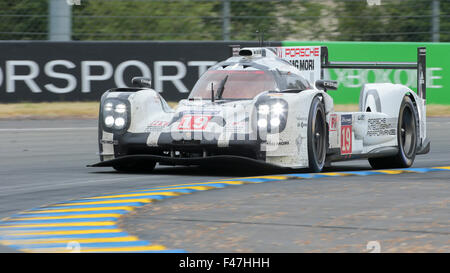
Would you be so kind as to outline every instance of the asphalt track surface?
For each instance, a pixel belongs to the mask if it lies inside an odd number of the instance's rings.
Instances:
[[[365,252],[368,241],[379,241],[382,252],[450,252],[450,172],[432,172],[390,175],[318,178],[309,180],[291,180],[226,188],[179,196],[146,206],[121,218],[119,225],[129,233],[173,249],[182,249],[192,252]],[[232,167],[211,169],[192,167],[172,167],[158,166],[154,172],[145,174],[119,174],[108,168],[88,168],[84,166],[98,161],[96,120],[2,120],[0,124],[0,219],[22,211],[67,200],[116,192],[123,192],[158,186],[213,181],[248,176],[271,174],[273,170],[249,170]],[[428,133],[432,139],[431,153],[416,157],[415,167],[450,166],[450,147],[449,142],[450,118],[428,118]],[[327,170],[332,172],[370,170],[367,160],[337,163]],[[0,252],[15,252],[11,248],[0,246]]]

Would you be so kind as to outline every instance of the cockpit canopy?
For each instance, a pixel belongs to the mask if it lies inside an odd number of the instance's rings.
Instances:
[[[251,99],[260,93],[269,90],[277,90],[278,88],[274,77],[272,73],[268,71],[254,70],[211,70],[204,73],[195,85],[189,97],[192,98],[196,98],[200,97],[204,99],[208,99],[211,98],[211,92],[212,84],[215,93],[217,96],[217,91],[223,88],[221,99]]]
[[[193,88],[189,98],[194,98],[211,99],[211,89],[214,88],[215,99],[233,100],[244,99],[252,99],[260,93],[271,90],[298,90],[300,91],[312,88],[310,83],[301,76],[287,72],[285,73],[278,71],[250,70],[209,70],[202,75]]]

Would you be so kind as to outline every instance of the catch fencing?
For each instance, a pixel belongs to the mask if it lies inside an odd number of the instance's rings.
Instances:
[[[229,41],[237,40],[254,41],[261,39],[276,41],[288,40],[353,41],[409,41],[413,42],[440,41],[450,41],[450,0],[444,0],[256,0],[1,0],[0,5],[0,40],[50,40],[55,41],[82,40],[171,40],[184,41],[188,40]]]

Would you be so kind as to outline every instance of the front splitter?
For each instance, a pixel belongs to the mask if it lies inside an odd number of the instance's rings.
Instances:
[[[230,155],[222,155],[203,157],[181,158],[173,157],[169,157],[154,155],[126,155],[128,156],[123,156],[110,160],[99,162],[91,165],[87,165],[87,167],[111,167],[119,165],[130,162],[140,162],[151,161],[160,163],[164,164],[175,165],[223,165],[232,165],[249,167],[262,168],[270,168],[285,169],[285,167],[281,167],[273,164],[258,160],[250,158]]]

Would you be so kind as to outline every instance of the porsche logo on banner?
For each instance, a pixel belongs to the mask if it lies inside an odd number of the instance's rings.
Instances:
[[[295,47],[277,47],[276,49],[278,57],[279,57],[289,62],[301,71],[303,77],[304,77],[314,84],[315,80],[320,80],[321,65],[320,61],[321,51],[321,46],[299,46]]]

